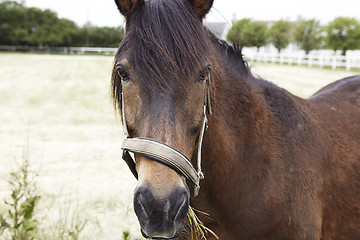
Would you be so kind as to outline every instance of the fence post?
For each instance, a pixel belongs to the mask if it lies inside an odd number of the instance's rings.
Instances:
[[[292,62],[293,58],[292,60],[292,55],[289,54],[288,57],[288,65],[292,66]]]
[[[312,67],[312,62],[313,60],[312,55],[309,54],[308,57],[308,66],[311,67]]]
[[[320,68],[323,68],[324,64],[323,55],[320,54],[319,57],[319,64]]]
[[[298,65],[301,66],[302,62],[302,56],[300,53],[298,56]]]
[[[332,70],[335,70],[337,66],[337,57],[335,54],[332,59]]]
[[[346,70],[349,71],[351,70],[351,60],[352,60],[349,55],[346,55]]]

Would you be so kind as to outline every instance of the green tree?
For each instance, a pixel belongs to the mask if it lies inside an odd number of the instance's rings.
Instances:
[[[43,10],[36,8],[25,8],[22,3],[18,3],[14,1],[2,1],[0,4],[0,44],[5,45],[13,45],[48,46],[82,46],[105,47],[117,47],[119,43],[123,38],[124,34],[124,30],[120,27],[115,28],[105,27],[98,27],[86,25],[84,27],[80,28],[72,21],[65,19],[59,19],[56,13],[50,10]]]
[[[71,36],[76,32],[78,27],[71,21],[64,19],[59,19],[56,13],[49,10],[43,10],[36,8],[25,8],[22,4],[12,1],[5,1],[0,3],[0,44],[9,45],[23,45],[40,46],[44,45],[53,46],[65,46],[71,44]]]
[[[78,31],[74,37],[73,46],[77,46],[98,47],[118,47],[119,43],[124,37],[124,31],[122,27],[98,27],[88,24],[78,30]]]
[[[342,17],[337,17],[334,21],[330,22],[326,28],[327,34],[326,41],[327,45],[335,51],[340,50],[342,51],[342,55],[345,55],[347,50],[352,50],[360,48],[360,24],[358,20],[354,18]]]
[[[227,35],[226,38],[228,41],[242,48],[246,46],[249,47],[256,46],[258,49],[266,44],[268,35],[268,30],[266,24],[258,22],[254,22],[249,19],[243,19],[234,23]]]
[[[307,20],[301,19],[299,19],[297,23],[295,28],[294,35],[295,40],[300,48],[304,50],[305,50],[306,54],[308,54],[311,50],[318,49],[320,46],[322,38],[321,33],[322,35],[322,29],[318,20],[314,19]]]
[[[290,22],[282,20],[278,20],[280,21],[275,22],[270,29],[270,39],[271,41],[278,50],[280,54],[281,49],[285,48],[290,42],[291,38],[291,33],[292,25]]]
[[[11,1],[4,1],[0,3],[0,44],[5,45],[15,45],[20,44],[26,39],[28,35],[28,31],[24,25],[25,20],[24,17],[26,10],[21,4]]]
[[[28,11],[29,21],[28,19],[29,24],[30,34],[28,43],[31,45],[46,46],[69,46],[71,42],[71,35],[77,31],[77,26],[72,21],[65,19],[59,19],[56,13],[49,10],[42,10],[35,8],[29,8]]]
[[[244,35],[245,30],[250,23],[252,21],[249,19],[243,19],[234,23],[233,25],[230,29],[226,37],[227,41],[231,42],[236,45],[238,45],[241,49],[245,46],[247,46],[246,43],[246,39]]]
[[[118,47],[120,41],[123,37],[124,36],[124,32],[122,28],[118,27],[119,28],[105,27],[93,27],[89,29],[89,44],[90,46],[109,47]]]
[[[260,47],[266,45],[268,36],[268,29],[266,24],[265,23],[257,22],[250,22],[245,28],[243,33],[245,44],[245,46],[255,46],[259,50]]]
[[[72,46],[74,45],[76,36],[79,31],[79,27],[73,22],[67,19],[63,18],[61,19],[60,20],[59,25],[62,30],[62,34],[61,35],[62,39],[61,40],[62,44],[60,45],[65,46]]]

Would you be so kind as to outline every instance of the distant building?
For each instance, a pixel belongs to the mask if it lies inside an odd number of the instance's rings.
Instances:
[[[204,22],[204,26],[210,30],[214,35],[220,39],[226,39],[226,36],[228,32],[231,27],[228,23],[224,22]]]

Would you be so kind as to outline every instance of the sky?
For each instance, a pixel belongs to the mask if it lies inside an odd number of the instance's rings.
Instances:
[[[355,17],[360,21],[360,0],[267,0],[214,0],[214,6],[205,19],[210,22],[231,22],[235,15],[236,19],[249,18],[255,20],[268,21],[285,20],[296,21],[300,16],[306,19],[315,18],[325,25],[336,17],[340,16]],[[70,19],[80,26],[84,25],[88,21],[97,26],[116,26],[123,25],[124,21],[117,8],[113,0],[25,0],[26,7],[37,7],[43,9],[50,9],[58,13],[59,17]]]

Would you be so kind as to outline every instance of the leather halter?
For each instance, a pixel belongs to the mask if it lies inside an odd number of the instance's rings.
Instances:
[[[135,162],[129,153],[130,152],[141,155],[170,167],[182,176],[191,181],[194,186],[192,192],[192,196],[197,196],[200,188],[200,180],[204,178],[204,175],[201,169],[201,151],[204,134],[207,127],[207,112],[210,116],[212,114],[210,102],[210,95],[208,83],[206,79],[206,87],[204,103],[204,113],[203,122],[198,139],[197,154],[197,171],[193,166],[191,161],[182,153],[176,149],[166,144],[151,138],[142,138],[140,137],[130,138],[126,122],[124,106],[124,101],[123,92],[121,92],[122,116],[124,131],[126,137],[123,141],[121,148],[123,151],[123,158],[136,179],[138,179],[138,174],[136,170]]]

